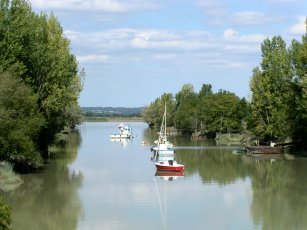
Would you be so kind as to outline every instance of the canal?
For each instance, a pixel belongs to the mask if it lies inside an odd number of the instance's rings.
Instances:
[[[170,141],[176,146],[177,161],[184,164],[186,168],[184,174],[175,174],[167,175],[157,172],[151,158],[150,148],[158,135],[141,122],[130,122],[135,137],[130,141],[111,142],[109,135],[116,133],[118,123],[108,122],[85,122],[70,136],[70,140],[64,147],[52,148],[51,159],[43,171],[32,174],[21,175],[24,183],[15,189],[4,194],[7,201],[12,208],[12,229],[17,230],[29,229],[34,230],[51,229],[76,230],[121,229],[125,230],[191,229],[306,229],[307,223],[307,163],[306,159],[255,161],[243,155],[236,155],[231,152],[236,146],[225,146],[217,145],[214,140],[197,142],[187,137],[169,137]]]

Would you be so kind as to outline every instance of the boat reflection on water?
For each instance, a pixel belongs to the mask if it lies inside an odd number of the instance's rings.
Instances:
[[[129,142],[130,143],[131,143],[131,139],[125,138],[118,138],[114,139],[116,138],[111,138],[110,141],[113,142],[117,142],[121,143],[122,146],[125,150],[127,147]]]
[[[160,211],[163,229],[167,229],[167,184],[169,184],[171,180],[172,181],[185,176],[184,172],[182,171],[177,172],[171,171],[163,171],[157,170],[154,177],[155,184]],[[164,181],[162,182],[157,182],[157,177],[158,177]],[[159,188],[160,185],[160,190]]]
[[[155,177],[159,177],[159,178],[164,180],[167,181],[172,181],[177,179],[181,177],[184,177],[185,175],[183,171],[176,172],[168,171],[163,171],[157,170],[155,174]]]

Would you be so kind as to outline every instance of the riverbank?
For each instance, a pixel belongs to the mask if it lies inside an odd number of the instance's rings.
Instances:
[[[6,192],[11,191],[18,187],[19,185],[23,183],[23,182],[20,176],[13,171],[13,165],[10,163],[3,161],[1,162],[0,163],[0,191]]]

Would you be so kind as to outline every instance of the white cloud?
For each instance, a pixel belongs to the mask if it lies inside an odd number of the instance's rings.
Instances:
[[[238,36],[238,32],[230,28],[230,29],[225,30],[223,34],[224,38],[227,39],[233,39],[237,37]]]
[[[94,63],[95,61],[95,63],[100,62],[108,62],[110,59],[111,58],[107,55],[85,55],[83,56],[77,56],[77,60],[81,63],[90,62]]]
[[[157,63],[166,64],[171,66],[186,63],[190,63],[190,65],[202,66],[204,68],[229,68],[233,69],[244,68],[248,65],[249,60],[251,54],[258,54],[260,50],[259,48],[261,43],[266,37],[260,34],[252,34],[242,35],[237,31],[231,28],[225,30],[221,36],[213,35],[205,31],[185,31],[177,32],[165,30],[134,29],[128,28],[119,28],[100,32],[84,33],[73,31],[65,31],[65,35],[70,39],[74,47],[78,47],[78,50],[74,50],[80,63],[111,63],[115,64],[126,63]]]
[[[291,29],[287,30],[292,34],[297,35],[304,35],[302,34],[306,33],[306,23],[305,25],[306,16],[299,16],[297,17],[298,21],[298,22],[289,28]]]
[[[223,1],[219,0],[197,0],[198,5],[202,7],[203,11],[207,14],[213,16],[217,16],[221,15],[225,13],[225,3]]]
[[[250,25],[265,24],[270,22],[274,22],[280,20],[278,17],[274,17],[267,16],[260,12],[252,11],[245,11],[241,12],[238,12],[234,14],[231,16],[234,23],[241,25]]]
[[[58,9],[63,10],[86,10],[97,11],[116,12],[116,13],[133,11],[138,10],[148,10],[158,8],[152,1],[133,0],[122,2],[115,0],[64,0],[66,1],[60,0],[32,0],[31,3],[34,8],[46,10],[54,10]]]
[[[239,32],[233,29],[229,28],[230,29],[226,29],[223,34],[223,38],[227,41],[235,41],[240,42],[242,46],[243,45],[245,45],[241,43],[260,43],[267,37],[265,35],[259,34],[241,35],[239,35]]]

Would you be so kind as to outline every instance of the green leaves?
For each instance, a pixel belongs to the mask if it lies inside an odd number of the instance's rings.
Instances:
[[[257,68],[253,70],[253,75],[250,86],[253,93],[252,100],[252,109],[256,124],[255,129],[255,133],[265,138],[276,138],[280,136],[285,137],[289,127],[284,125],[283,119],[284,121],[286,119],[287,109],[285,105],[288,101],[289,95],[287,95],[287,90],[291,76],[291,72],[288,55],[287,55],[285,43],[280,37],[274,37],[272,40],[266,39],[261,46],[262,52],[262,60],[261,65],[262,69]]]
[[[2,73],[0,72],[0,149],[0,160],[6,159],[18,164],[34,167],[38,167],[41,163],[40,154],[37,152],[36,147],[39,133],[44,123],[44,119],[41,113],[39,113],[37,105],[37,96],[32,92],[31,88],[27,86],[15,77],[9,74]]]
[[[251,103],[254,127],[254,132],[263,139],[271,140],[272,139],[283,139],[287,137],[291,137],[295,138],[293,134],[297,133],[297,129],[302,125],[307,124],[306,120],[304,121],[303,117],[307,110],[306,103],[304,99],[305,92],[304,94],[304,86],[306,89],[306,80],[304,83],[304,78],[306,78],[307,69],[306,65],[307,61],[306,55],[307,51],[306,44],[304,46],[304,41],[305,37],[303,37],[303,44],[293,40],[291,47],[287,50],[286,44],[280,36],[270,39],[266,39],[261,46],[262,54],[262,60],[260,64],[261,68],[258,67],[253,70],[253,74],[250,83],[250,87],[253,94]]]
[[[0,229],[5,230],[9,230],[10,228],[9,226],[11,222],[11,211],[10,209],[1,196],[0,197]]]
[[[168,114],[168,126],[174,126],[183,133],[191,134],[191,133],[200,131],[201,134],[205,134],[211,132],[218,132],[222,133],[229,132],[243,132],[246,130],[247,126],[246,116],[249,114],[248,110],[249,108],[245,99],[240,100],[235,94],[227,91],[221,90],[217,93],[212,93],[212,86],[209,84],[204,84],[199,93],[194,93],[194,87],[190,84],[185,84],[175,96],[176,101],[171,94],[164,94],[144,109],[144,120],[151,125],[160,125],[164,109],[164,102],[167,102]]]
[[[292,134],[295,139],[302,139],[307,143],[307,129],[306,131],[307,123],[307,64],[307,35],[302,36],[302,42],[300,42],[293,40],[291,45],[289,51],[291,58],[291,62],[294,74],[292,81],[292,88],[293,94],[291,106],[291,118],[294,123],[294,129]]]
[[[71,53],[69,45],[69,40],[64,36],[62,27],[55,16],[51,15],[49,16],[44,13],[39,14],[33,13],[29,1],[23,0],[0,0],[0,70],[11,73],[10,77],[3,77],[2,80],[4,84],[0,86],[2,92],[0,100],[0,115],[9,119],[4,120],[0,118],[0,122],[7,127],[10,132],[3,136],[0,142],[9,149],[1,149],[0,151],[8,156],[13,156],[14,161],[27,161],[26,159],[36,159],[35,155],[39,145],[40,150],[46,150],[48,145],[53,141],[55,134],[64,128],[64,126],[73,126],[81,122],[81,112],[78,103],[78,98],[82,88],[82,79],[84,76],[84,71],[78,72],[78,65],[75,56]],[[0,133],[5,133],[1,127]],[[10,88],[15,89],[15,91],[9,91]],[[30,157],[23,157],[26,155]]]

